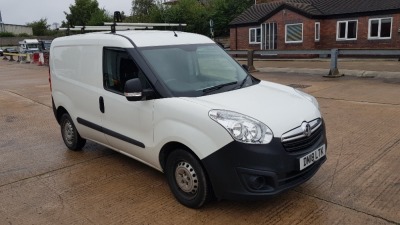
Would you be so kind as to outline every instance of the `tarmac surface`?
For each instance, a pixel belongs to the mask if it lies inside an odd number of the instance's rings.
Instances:
[[[53,115],[48,80],[48,68],[30,64],[18,64],[0,60],[0,224],[289,224],[400,224],[400,77],[390,78],[365,78],[350,76],[335,78],[323,78],[327,74],[271,73],[259,72],[253,74],[259,78],[299,88],[317,97],[326,123],[328,140],[327,161],[313,178],[304,184],[269,200],[252,202],[215,201],[198,210],[189,209],[179,204],[171,194],[163,174],[134,160],[89,141],[82,152],[68,151],[61,138],[60,129]],[[261,101],[269,96],[255,96],[254,101]],[[281,61],[282,68],[296,68]],[[361,66],[366,68],[371,62]]]

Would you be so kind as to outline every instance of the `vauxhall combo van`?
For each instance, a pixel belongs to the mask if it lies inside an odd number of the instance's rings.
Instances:
[[[67,148],[74,150],[83,149],[87,139],[126,155],[165,173],[170,188],[177,201],[188,207],[198,208],[211,199],[252,200],[273,196],[303,183],[314,175],[326,159],[327,142],[324,122],[316,99],[310,95],[290,87],[257,79],[250,74],[213,41],[207,37],[191,33],[167,31],[117,31],[75,35],[54,39],[50,52],[50,81],[54,114],[61,128],[61,134]]]

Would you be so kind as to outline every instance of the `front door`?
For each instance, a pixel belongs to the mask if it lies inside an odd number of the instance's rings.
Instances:
[[[147,147],[153,143],[153,108],[154,100],[145,101],[128,101],[123,94],[125,82],[130,79],[137,78],[141,79],[142,83],[147,82],[142,72],[126,50],[117,48],[104,48],[103,53],[103,74],[104,90],[99,99],[100,104],[102,104],[103,122],[103,129],[107,140],[110,145],[121,152],[126,153],[140,160],[147,161],[148,152],[146,155]]]
[[[262,36],[261,41],[262,39],[261,45],[261,49],[264,50],[273,50],[277,49],[277,23],[272,22],[270,23],[265,23],[261,25],[261,32]]]

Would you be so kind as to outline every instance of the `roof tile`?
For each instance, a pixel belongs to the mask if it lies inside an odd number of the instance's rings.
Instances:
[[[305,15],[311,17],[315,16],[322,17],[336,16],[353,14],[394,10],[398,10],[400,13],[400,0],[281,0],[279,1],[254,5],[233,20],[229,25],[234,25],[255,24],[260,23],[264,20],[273,15],[274,12],[280,7],[285,7],[296,10]]]

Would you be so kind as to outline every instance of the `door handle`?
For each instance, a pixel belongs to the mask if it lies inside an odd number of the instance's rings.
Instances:
[[[104,113],[105,113],[104,102],[104,100],[102,96],[100,96],[99,99],[99,107],[101,112]]]

